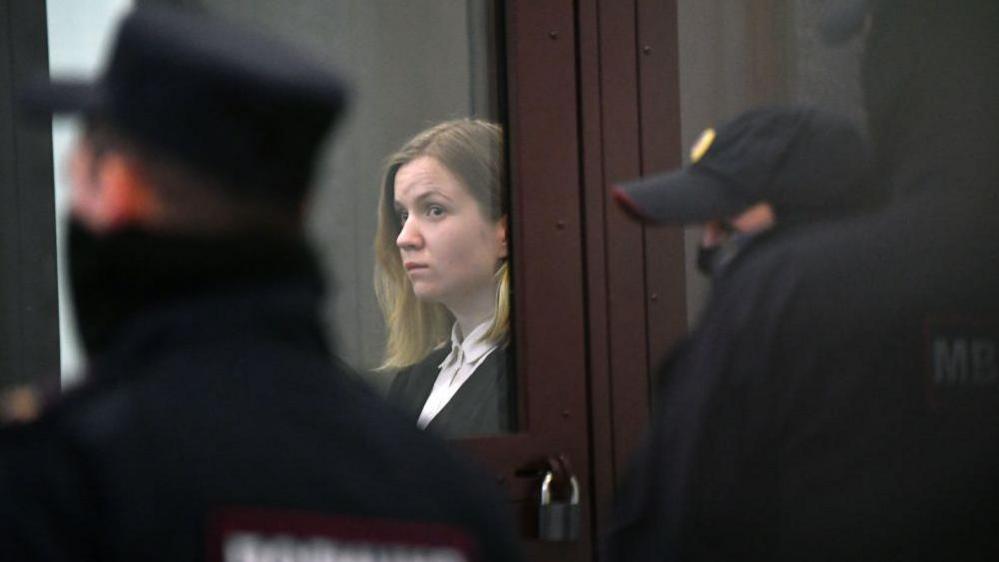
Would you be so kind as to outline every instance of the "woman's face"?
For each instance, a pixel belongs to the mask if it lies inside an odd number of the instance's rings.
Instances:
[[[396,240],[404,267],[418,298],[441,303],[456,313],[471,306],[481,308],[484,301],[491,304],[495,289],[494,274],[501,259],[507,256],[505,220],[492,221],[461,181],[433,157],[425,156],[413,160],[397,169],[394,186],[394,204],[402,228]]]

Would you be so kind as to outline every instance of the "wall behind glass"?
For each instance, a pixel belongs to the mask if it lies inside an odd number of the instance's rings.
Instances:
[[[320,170],[312,219],[312,233],[333,281],[333,297],[326,309],[336,340],[337,351],[349,364],[364,372],[381,361],[385,337],[383,322],[374,295],[372,279],[378,188],[383,161],[411,136],[430,125],[446,119],[471,116],[497,120],[497,100],[492,45],[491,1],[485,0],[434,2],[412,2],[389,0],[204,0],[183,2],[198,5],[281,36],[316,53],[350,80],[353,92],[351,107]],[[385,383],[384,378],[373,375],[377,383]]]

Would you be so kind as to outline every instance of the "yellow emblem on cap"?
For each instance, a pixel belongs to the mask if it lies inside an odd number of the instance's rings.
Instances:
[[[716,137],[716,131],[712,128],[706,128],[701,134],[691,149],[690,156],[693,163],[699,161],[711,146]]]

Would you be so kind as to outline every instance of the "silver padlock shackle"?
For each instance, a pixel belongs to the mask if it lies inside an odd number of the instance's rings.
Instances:
[[[542,482],[540,500],[541,505],[551,505],[551,486],[554,476],[553,471],[547,470]],[[570,505],[579,505],[580,491],[577,478],[574,475],[570,477],[571,494],[570,499]]]

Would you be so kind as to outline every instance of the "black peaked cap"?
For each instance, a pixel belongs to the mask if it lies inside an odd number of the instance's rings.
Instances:
[[[317,151],[345,106],[345,84],[322,64],[282,42],[210,16],[160,6],[135,8],[120,24],[108,66],[95,82],[56,80],[35,85],[23,94],[29,112],[79,113],[102,120],[144,145],[159,151],[237,191],[264,197],[296,201],[302,198],[311,178]]]

